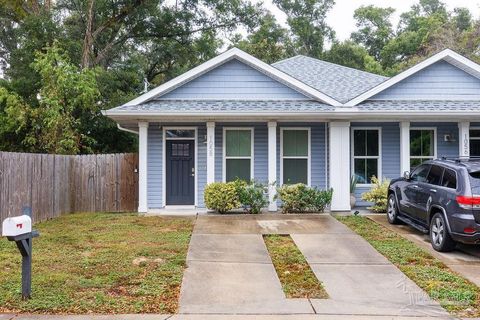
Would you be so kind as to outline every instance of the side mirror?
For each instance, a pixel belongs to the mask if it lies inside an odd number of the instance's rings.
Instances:
[[[410,180],[411,176],[410,178],[410,172],[409,171],[405,171],[403,176],[405,180]]]

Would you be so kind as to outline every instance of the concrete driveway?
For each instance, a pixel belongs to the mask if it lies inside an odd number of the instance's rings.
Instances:
[[[362,238],[328,215],[233,215],[229,216],[199,216],[192,237],[187,258],[188,267],[183,278],[180,301],[180,314],[263,314],[267,315],[294,314],[299,315],[318,314],[322,315],[409,316],[449,317],[445,311]],[[262,234],[290,234],[297,245],[304,255],[318,279],[324,283],[330,299],[287,299],[283,292],[278,278],[263,240]]]
[[[375,214],[377,215],[368,215],[369,218],[382,225],[398,233],[407,239],[412,241],[446,264],[451,269],[460,274],[478,286],[480,286],[480,245],[467,245],[459,244],[454,252],[441,253],[434,250],[431,246],[429,236],[407,225],[393,225],[389,224],[385,215]]]

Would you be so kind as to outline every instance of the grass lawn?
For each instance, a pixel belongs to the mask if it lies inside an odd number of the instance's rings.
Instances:
[[[284,292],[287,298],[328,298],[328,295],[320,282],[316,277],[302,254],[295,244],[292,238],[288,235],[265,235],[264,240],[271,257],[272,261],[280,280]]]
[[[437,301],[447,310],[454,315],[464,317],[476,317],[480,316],[480,288],[459,275],[450,270],[446,265],[412,242],[402,237],[396,233],[384,227],[365,217],[356,216],[337,216],[336,218],[364,238],[378,251],[394,264],[407,276],[426,292],[431,298]]]
[[[35,224],[41,235],[33,241],[32,299],[27,302],[21,301],[21,257],[14,243],[8,241],[4,238],[0,238],[0,312],[70,313],[172,313],[176,311],[188,246],[194,221],[192,218],[143,217],[134,214],[95,213],[68,214],[56,219]]]

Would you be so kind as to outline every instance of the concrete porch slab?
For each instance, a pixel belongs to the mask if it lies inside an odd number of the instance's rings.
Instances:
[[[212,216],[199,216],[196,225],[194,229],[194,233],[209,234],[300,234],[313,234],[317,233],[328,234],[335,234],[352,233],[348,228],[328,215],[322,214],[288,215],[290,214],[262,214],[260,215],[234,215]]]

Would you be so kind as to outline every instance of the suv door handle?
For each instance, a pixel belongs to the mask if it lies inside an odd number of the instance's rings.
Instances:
[[[435,189],[430,189],[431,192],[436,193],[438,191]]]

